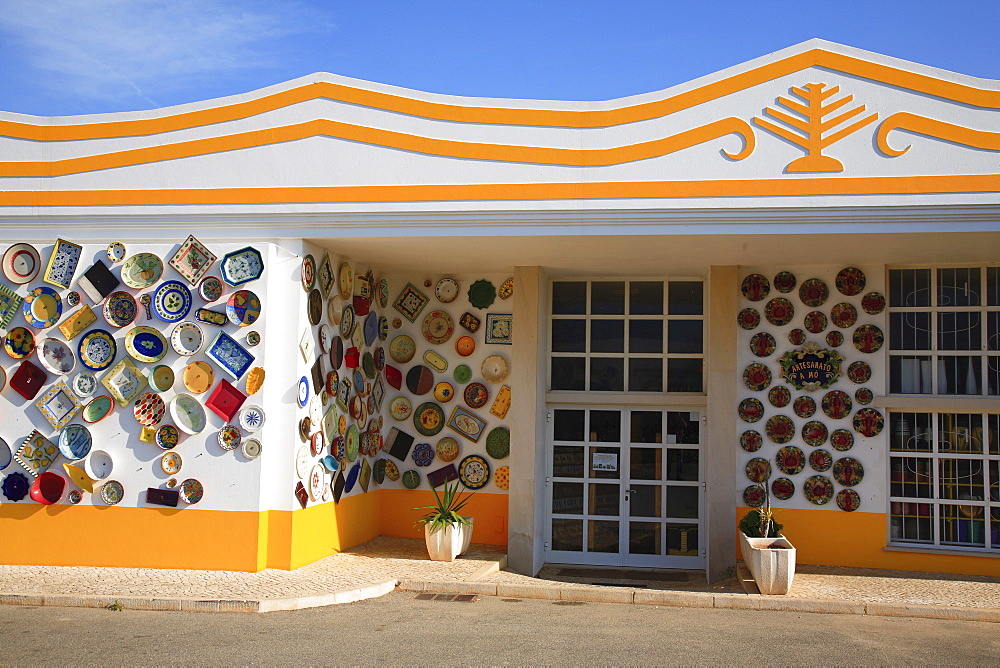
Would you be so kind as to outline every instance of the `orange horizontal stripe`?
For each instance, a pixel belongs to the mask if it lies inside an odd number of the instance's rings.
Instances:
[[[451,122],[551,127],[589,128],[607,127],[662,117],[813,66],[817,66],[912,91],[982,108],[1000,109],[1000,91],[977,88],[906,71],[819,49],[814,49],[664,99],[610,110],[571,111],[469,106],[432,102],[326,82],[318,82],[249,101],[151,119],[65,125],[42,125],[0,120],[0,135],[37,141],[63,141],[149,135],[243,119],[309,100],[325,98],[406,115]]]
[[[180,189],[160,190],[14,191],[0,192],[0,206],[103,206],[311,203],[557,200],[731,197],[768,197],[826,195],[872,195],[1000,192],[1000,174],[909,177],[836,177],[740,180],[562,183],[459,185],[351,186],[315,187]]]
[[[431,155],[467,159],[572,166],[605,166],[657,157],[733,133],[741,135],[744,140],[744,149],[736,154],[727,154],[730,158],[741,159],[751,154],[755,145],[753,130],[747,122],[737,118],[727,118],[657,140],[604,149],[571,149],[492,144],[435,139],[327,120],[319,120],[269,129],[131,150],[53,161],[19,162],[0,162],[0,177],[52,177],[211,154],[299,140],[316,136],[327,136],[374,145]]]

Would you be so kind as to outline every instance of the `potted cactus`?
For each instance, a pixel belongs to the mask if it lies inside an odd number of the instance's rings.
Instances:
[[[761,485],[764,489],[764,504],[759,508],[750,510],[741,520],[739,525],[741,548],[744,560],[762,594],[786,594],[791,586],[794,575],[796,555],[795,547],[780,533],[783,526],[774,520],[766,485]]]
[[[453,561],[469,547],[473,525],[472,518],[461,515],[460,511],[471,498],[472,494],[463,495],[460,491],[460,483],[456,480],[452,486],[445,482],[443,490],[440,494],[436,487],[431,487],[435,497],[435,504],[416,508],[414,510],[428,510],[426,514],[417,521],[416,525],[423,525],[426,545],[430,559],[437,561]]]

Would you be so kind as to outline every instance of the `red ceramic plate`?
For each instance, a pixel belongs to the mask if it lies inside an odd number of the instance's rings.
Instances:
[[[231,422],[233,418],[242,406],[247,397],[246,395],[226,380],[222,379],[204,405],[211,410],[217,415],[227,422]]]

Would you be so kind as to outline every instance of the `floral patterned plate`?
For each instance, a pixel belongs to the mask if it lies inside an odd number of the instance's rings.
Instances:
[[[853,267],[849,267],[841,270],[837,275],[835,279],[835,284],[838,290],[843,294],[847,296],[854,296],[859,294],[864,290],[866,283],[866,278],[864,273],[859,269]]]
[[[234,425],[229,424],[223,426],[218,433],[217,439],[220,446],[223,450],[230,451],[234,450],[240,446],[242,440],[242,436],[238,428]]]
[[[788,478],[780,477],[772,481],[771,486],[772,493],[778,500],[788,500],[794,495],[795,487],[794,482]]]
[[[884,427],[884,418],[880,412],[873,408],[863,408],[856,413],[853,419],[853,426],[855,431],[867,437],[873,437],[879,434]]]
[[[814,334],[820,333],[826,329],[828,324],[827,316],[822,311],[810,311],[804,318],[804,326],[807,331]]]
[[[818,472],[825,472],[831,468],[833,461],[832,456],[827,450],[820,448],[811,452],[809,456],[809,463],[812,469]]]
[[[756,508],[763,505],[766,497],[764,490],[759,484],[754,484],[746,487],[743,492],[743,500],[745,505],[751,507]]]
[[[778,450],[775,456],[775,460],[779,469],[783,472],[789,475],[793,475],[802,471],[805,465],[806,458],[802,450],[795,446],[784,446]]]
[[[858,316],[856,307],[852,304],[845,302],[836,304],[831,310],[830,317],[832,323],[839,328],[847,328],[851,327],[856,323]]]
[[[753,423],[762,419],[764,412],[764,408],[761,402],[755,398],[746,398],[739,404],[738,411],[740,418],[747,422]]]
[[[832,499],[834,494],[834,488],[833,481],[826,476],[820,475],[809,476],[803,486],[803,492],[808,501],[816,505],[824,505]]]
[[[102,314],[105,320],[109,325],[119,328],[129,325],[134,321],[138,313],[138,306],[135,299],[128,292],[122,291],[117,291],[110,294],[106,299],[102,308]]]
[[[794,308],[791,302],[787,299],[779,297],[772,299],[765,304],[764,315],[768,322],[776,326],[783,326],[791,322],[794,316]]]
[[[754,308],[748,307],[741,310],[738,314],[737,322],[743,330],[752,330],[759,326],[761,319],[760,313]]]
[[[263,411],[259,406],[252,405],[243,407],[239,414],[239,419],[240,425],[245,431],[252,432],[258,431],[263,426],[265,419],[265,415]]]
[[[828,434],[828,428],[822,423],[818,421],[809,421],[802,426],[802,437],[804,442],[809,445],[814,447],[822,445],[827,440]]]
[[[771,388],[771,389],[768,393],[768,399],[772,406],[778,408],[782,408],[788,405],[791,400],[791,394],[789,389],[787,386],[779,385]]]
[[[864,468],[860,461],[852,457],[843,457],[835,462],[833,466],[833,476],[838,483],[845,487],[853,487],[860,483],[864,477]]]
[[[124,495],[124,490],[123,485],[119,482],[114,480],[110,480],[101,487],[100,495],[103,501],[108,505],[115,505],[123,499]]]
[[[882,330],[874,324],[865,324],[856,328],[853,334],[853,341],[856,348],[863,353],[873,353],[878,351],[882,346],[884,342],[884,336]]]
[[[849,365],[847,372],[848,378],[853,382],[857,384],[863,384],[870,380],[872,375],[872,370],[869,364],[863,361],[855,361]]]
[[[742,433],[740,439],[740,445],[743,450],[747,452],[754,452],[760,449],[763,444],[763,439],[760,432],[753,430],[747,430]]]
[[[844,336],[842,332],[838,330],[832,330],[826,334],[826,341],[827,345],[833,348],[838,347],[844,343]]]
[[[836,496],[836,503],[841,510],[848,512],[852,512],[856,510],[860,507],[860,497],[856,491],[852,489],[845,489],[839,491]]]
[[[796,416],[803,418],[811,417],[815,412],[817,407],[815,400],[807,396],[798,396],[793,403],[793,410]]]
[[[795,435],[795,426],[792,419],[783,415],[776,415],[769,418],[765,426],[765,433],[771,441],[777,444],[789,443]]]
[[[866,387],[861,387],[855,393],[855,400],[861,405],[868,405],[873,401],[874,397],[872,390]]]
[[[764,482],[771,477],[771,465],[769,461],[763,458],[755,457],[748,461],[745,467],[745,471],[747,478],[756,483],[760,483]]]
[[[799,295],[800,299],[806,306],[815,308],[826,302],[829,296],[829,289],[825,282],[820,279],[814,278],[810,278],[803,282],[799,288]]]
[[[878,315],[885,309],[886,303],[885,297],[882,293],[876,292],[868,292],[862,299],[862,309],[867,313],[873,315]]]
[[[758,362],[754,362],[747,366],[743,374],[743,380],[746,387],[751,390],[756,391],[762,391],[771,385],[772,381],[772,374],[766,365]]]
[[[788,271],[781,271],[775,275],[773,283],[774,287],[778,292],[785,293],[791,292],[795,287],[797,283],[797,280],[794,274]]]
[[[770,286],[768,279],[760,274],[750,274],[742,280],[741,290],[744,297],[750,301],[761,301],[769,294]]]
[[[776,348],[776,342],[773,336],[767,332],[760,332],[753,335],[750,342],[750,350],[755,356],[762,357],[767,357],[774,353]]]
[[[823,412],[831,419],[841,419],[847,417],[850,413],[852,409],[852,402],[849,396],[845,392],[838,390],[833,390],[825,394],[822,400],[821,404]]]
[[[789,343],[798,346],[804,344],[807,338],[804,330],[799,328],[795,328],[790,330],[787,336]]]
[[[842,451],[850,450],[854,444],[854,438],[852,433],[847,429],[840,428],[833,431],[830,436],[830,443],[835,450]]]
[[[200,501],[204,495],[204,488],[201,482],[193,478],[185,480],[180,484],[179,491],[180,497],[182,501],[188,504],[194,504]]]

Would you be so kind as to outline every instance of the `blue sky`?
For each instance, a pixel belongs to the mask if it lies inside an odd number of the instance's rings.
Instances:
[[[904,1],[881,0],[825,2],[762,0],[565,1],[561,0],[424,1],[140,0],[0,0],[0,110],[44,116],[69,115],[154,108],[245,92],[321,70],[421,90],[459,95],[576,100],[603,100],[666,88],[814,37],[821,38],[974,76],[1000,79],[1000,0]]]

